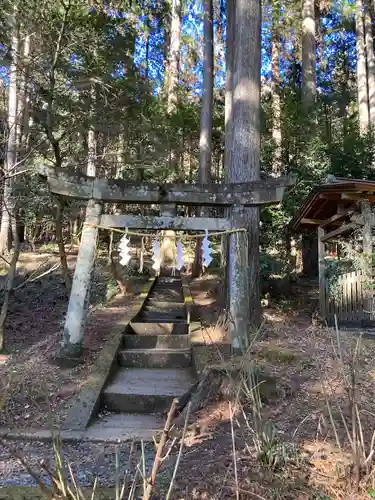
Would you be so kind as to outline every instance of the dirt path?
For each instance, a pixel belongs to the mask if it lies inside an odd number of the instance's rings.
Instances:
[[[46,275],[39,280],[29,282],[24,286],[14,292],[10,305],[5,332],[6,352],[6,364],[0,364],[0,389],[2,409],[0,413],[0,426],[21,427],[41,427],[52,423],[62,423],[78,392],[84,384],[98,353],[111,330],[130,304],[133,296],[117,297],[104,307],[99,306],[104,302],[111,278],[110,272],[104,264],[99,260],[93,280],[91,302],[94,307],[89,316],[85,334],[83,364],[75,368],[61,369],[54,362],[54,356],[59,347],[62,337],[62,329],[68,301],[68,296],[62,279],[58,271]],[[22,255],[17,281],[19,285],[49,257],[46,265],[48,269],[58,262],[58,255]],[[75,256],[70,256],[69,265],[74,268]],[[46,269],[42,267],[37,273],[41,273]]]

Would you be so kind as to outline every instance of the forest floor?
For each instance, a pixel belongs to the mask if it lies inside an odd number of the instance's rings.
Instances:
[[[53,361],[62,339],[62,329],[67,308],[68,295],[59,270],[48,272],[59,264],[59,256],[54,252],[21,253],[14,292],[11,299],[5,329],[5,348],[0,357],[0,391],[1,397],[0,426],[24,428],[39,428],[63,424],[69,409],[74,403],[91,370],[100,349],[116,323],[125,313],[133,298],[132,292],[125,296],[118,295],[107,302],[116,290],[109,268],[104,259],[98,258],[91,293],[91,305],[85,337],[83,364],[73,368],[61,368]],[[73,251],[68,257],[69,268],[74,269],[77,253]],[[138,292],[135,284],[129,291]]]
[[[276,381],[277,390],[264,400],[259,416],[247,411],[245,421],[240,406],[233,405],[235,417],[231,418],[229,403],[224,401],[212,402],[192,416],[176,480],[173,499],[244,499],[289,500],[365,499],[374,497],[375,477],[371,458],[360,470],[358,484],[350,444],[353,429],[350,399],[354,395],[361,426],[356,425],[358,440],[368,452],[373,448],[372,438],[375,427],[373,396],[375,392],[375,340],[362,338],[358,349],[358,331],[337,331],[317,325],[315,319],[316,291],[311,284],[295,284],[292,295],[277,299],[264,309],[264,323],[251,345],[250,358],[268,375]],[[0,370],[0,384],[15,369],[16,387],[12,380],[9,384],[8,402],[1,415],[2,423],[33,426],[45,423],[47,415],[62,413],[86,376],[107,332],[131,297],[126,297],[122,303],[114,302],[91,313],[85,365],[64,373],[50,361],[48,354],[55,349],[68,301],[61,282],[57,287],[56,277],[50,276],[51,284],[34,282],[32,289],[22,288],[13,297],[7,330],[9,361]],[[77,443],[63,446],[64,453],[82,485],[90,485],[97,474],[103,486],[114,486],[114,446],[109,444]],[[220,278],[208,276],[193,282],[191,288],[195,304],[195,315],[201,315],[207,343],[223,342],[227,335],[221,324]],[[0,451],[0,487],[9,484],[33,484],[32,480],[7,450]],[[21,442],[15,446],[22,449],[32,465],[37,466],[41,458],[54,458],[51,444]],[[176,448],[163,463],[158,477],[156,498],[164,499],[172,476],[177,452]],[[129,445],[123,445],[120,454],[120,466],[126,468],[128,464]],[[347,384],[352,382],[352,365],[354,351],[356,364],[355,390],[348,395]],[[355,447],[358,461],[363,461],[359,447]],[[98,278],[98,289],[103,286],[104,278]],[[25,408],[25,398],[20,392],[26,393],[29,407]]]

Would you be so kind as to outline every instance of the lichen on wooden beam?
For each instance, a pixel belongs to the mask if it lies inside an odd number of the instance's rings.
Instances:
[[[102,215],[100,225],[105,227],[152,230],[156,230],[169,229],[187,231],[215,231],[221,231],[230,229],[231,225],[230,220],[225,218],[191,217],[147,216],[117,215]]]
[[[46,177],[50,191],[56,194],[77,199],[92,199],[105,202],[134,203],[146,204],[155,203],[173,203],[187,205],[206,206],[229,206],[234,205],[255,206],[267,204],[276,204],[281,202],[286,188],[294,185],[296,179],[294,175],[263,181],[222,185],[164,184],[165,185],[131,183],[118,179],[98,179],[60,169],[42,167],[37,170],[42,176]]]

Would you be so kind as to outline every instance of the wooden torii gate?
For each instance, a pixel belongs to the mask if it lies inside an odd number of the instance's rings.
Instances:
[[[89,302],[90,279],[94,266],[98,227],[158,230],[169,229],[187,231],[226,231],[246,228],[246,220],[243,207],[276,204],[281,202],[286,188],[295,184],[295,178],[293,174],[275,179],[245,183],[220,185],[156,184],[134,184],[118,179],[93,178],[65,169],[58,169],[42,166],[38,170],[39,174],[46,178],[50,191],[54,194],[73,199],[87,200],[86,220],[83,229],[64,328],[63,352],[66,357],[75,358],[81,355]],[[248,236],[246,231],[234,231],[229,234],[229,304],[231,343],[233,352],[241,352],[246,348],[250,322],[249,314],[248,281]],[[136,204],[160,204],[170,214],[157,217],[151,216],[113,215],[103,214],[103,206],[105,202]],[[175,212],[177,204],[195,206],[213,206],[230,207],[230,216],[225,218],[201,217],[181,217],[169,215]]]

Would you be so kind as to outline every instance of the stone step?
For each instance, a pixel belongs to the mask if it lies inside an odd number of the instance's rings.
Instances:
[[[165,314],[169,313],[174,315],[181,316],[186,316],[186,311],[184,305],[174,305],[170,303],[164,303],[166,304],[162,309],[160,306],[151,304],[145,304],[142,310],[144,312],[155,312]]]
[[[123,344],[126,349],[188,349],[190,346],[190,341],[189,336],[185,334],[181,335],[170,334],[164,335],[137,335],[125,334],[123,337]]]
[[[184,299],[183,295],[178,293],[174,294],[166,293],[159,293],[161,294],[150,295],[146,301],[147,302],[161,302],[180,303],[184,303]]]
[[[111,413],[102,418],[97,418],[85,431],[84,438],[93,441],[102,441],[112,443],[118,443],[119,440],[123,442],[126,441],[139,440],[152,441],[152,438],[162,430],[164,425],[164,419],[162,415],[155,414],[129,413]]]
[[[151,349],[129,349],[121,350],[118,355],[118,359],[119,365],[123,367],[142,368],[188,368],[191,364],[191,348],[183,349],[167,349],[153,348]]]
[[[137,316],[136,320],[137,322],[158,323],[186,323],[187,321],[186,314],[182,315],[175,315],[171,313],[165,313],[153,312],[143,311]]]
[[[190,369],[160,369],[120,368],[115,375],[111,382],[104,390],[102,394],[102,403],[108,410],[117,412],[130,413],[136,412],[141,413],[154,413],[167,411],[174,397],[180,397],[189,390],[194,381]]]
[[[188,323],[182,323],[154,322],[150,323],[144,322],[135,322],[130,324],[131,331],[138,336],[144,336],[149,335],[153,336],[168,335],[184,335],[188,334]]]
[[[159,277],[156,282],[155,285],[156,286],[182,286],[182,279],[179,277]]]
[[[175,308],[179,308],[177,307],[183,308],[186,304],[182,301],[177,302],[173,301],[159,301],[155,299],[151,298],[146,300],[143,307],[148,307],[152,306],[153,307],[157,307],[162,310],[164,309]]]
[[[147,320],[150,323],[177,323],[186,322],[186,312],[184,311],[181,313],[173,313],[154,311],[141,311],[137,317],[137,319]]]

